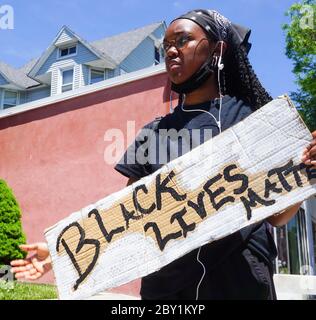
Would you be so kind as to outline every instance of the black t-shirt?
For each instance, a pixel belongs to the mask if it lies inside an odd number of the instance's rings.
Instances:
[[[159,169],[162,165],[187,152],[210,138],[210,130],[213,137],[219,134],[219,129],[216,123],[215,119],[219,120],[219,100],[182,107],[186,110],[201,109],[211,113],[215,118],[203,111],[185,112],[179,106],[175,108],[174,112],[150,123],[145,126],[119,162],[114,168],[127,177],[141,178],[148,175]],[[235,250],[242,246],[247,247],[254,254],[270,264],[276,256],[276,248],[266,222],[261,222],[245,228],[225,238],[203,246],[200,253],[200,259],[208,271],[215,270],[220,267],[220,263]],[[197,259],[198,248],[159,270],[143,278],[141,288],[141,295],[153,299],[157,299],[180,290],[193,282],[198,283],[202,275],[203,270]],[[223,99],[221,114],[221,127],[223,131],[244,119],[254,111],[242,101],[226,95]],[[183,129],[187,129],[183,135],[165,134],[173,129],[178,132]],[[194,129],[200,129],[197,134]]]

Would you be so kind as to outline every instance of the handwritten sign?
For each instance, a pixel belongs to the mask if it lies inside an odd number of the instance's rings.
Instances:
[[[60,299],[82,299],[103,291],[129,282],[158,270],[178,258],[206,243],[220,239],[250,225],[266,218],[316,193],[316,171],[300,162],[303,150],[313,139],[288,97],[284,96],[274,100],[220,135],[167,164],[155,173],[71,215],[45,232],[52,259]]]

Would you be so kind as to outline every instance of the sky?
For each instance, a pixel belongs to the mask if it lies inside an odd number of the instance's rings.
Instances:
[[[281,25],[290,21],[284,14],[296,0],[180,0],[59,0],[0,0],[0,5],[11,5],[14,10],[14,30],[0,30],[0,60],[15,67],[21,67],[31,59],[40,57],[53,40],[62,26],[66,25],[88,42],[124,32],[160,21],[165,21],[168,25],[173,19],[190,10],[199,8],[204,9],[215,9],[235,23],[243,25],[253,30],[250,39],[252,47],[249,57],[252,65],[260,80],[268,91],[273,97],[296,90],[295,79],[292,71],[293,67],[292,63],[285,55],[285,35]]]

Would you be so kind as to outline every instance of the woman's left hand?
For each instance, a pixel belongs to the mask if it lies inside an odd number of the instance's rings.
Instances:
[[[312,166],[316,169],[316,131],[315,131],[312,133],[313,139],[307,148],[305,149],[303,153],[302,162],[307,165]]]

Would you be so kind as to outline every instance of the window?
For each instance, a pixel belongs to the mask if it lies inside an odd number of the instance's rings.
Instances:
[[[77,46],[73,46],[65,48],[60,48],[59,51],[59,58],[63,58],[69,56],[75,55],[77,52]]]
[[[165,52],[163,48],[162,47],[161,45],[160,50],[160,56],[162,59],[163,61],[165,58]]]
[[[313,270],[307,268],[312,265],[312,253],[308,241],[308,229],[312,226],[308,226],[306,217],[307,213],[301,207],[297,214],[286,225],[276,229],[276,240],[278,251],[278,258],[277,273],[298,274],[306,274]]]
[[[289,251],[288,234],[288,232],[287,225],[285,225],[275,229],[277,249],[278,249],[277,265],[277,269],[276,273],[286,274],[290,273]]]
[[[61,92],[65,92],[70,91],[73,89],[73,83],[74,69],[67,69],[69,70],[65,70],[61,71],[62,77],[62,83]]]
[[[18,92],[10,91],[4,91],[3,100],[3,109],[5,109],[16,106],[18,103]]]
[[[105,80],[105,72],[106,71],[102,70],[91,69],[90,72],[90,84],[92,84]]]
[[[155,65],[161,64],[160,63],[160,52],[159,48],[155,47]]]
[[[155,59],[155,65],[157,65],[163,62],[165,58],[165,53],[161,44],[159,47],[155,47],[154,57]]]

